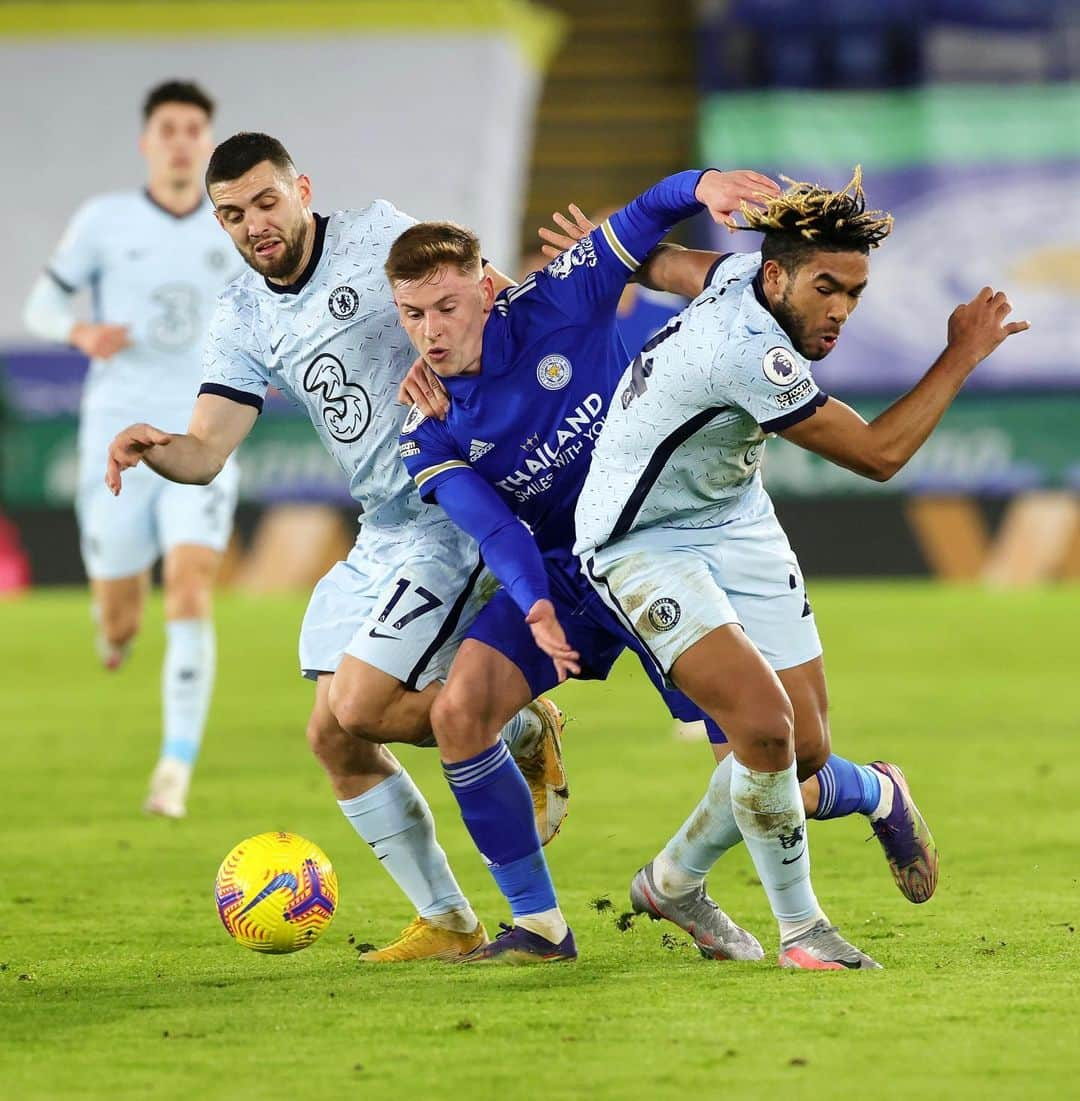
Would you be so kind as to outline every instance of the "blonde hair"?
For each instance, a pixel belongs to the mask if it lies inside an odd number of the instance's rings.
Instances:
[[[431,278],[439,268],[449,265],[466,274],[480,271],[482,265],[479,239],[472,231],[453,222],[420,222],[401,234],[392,244],[384,269],[390,283],[407,282],[424,282]]]
[[[762,208],[743,203],[741,209],[746,229],[764,233],[762,254],[764,259],[775,259],[790,270],[811,252],[817,250],[866,252],[879,246],[893,228],[893,215],[877,210],[867,210],[862,184],[862,166],[856,166],[851,181],[840,191],[831,191],[821,185],[782,178],[789,186],[781,195],[771,200]]]

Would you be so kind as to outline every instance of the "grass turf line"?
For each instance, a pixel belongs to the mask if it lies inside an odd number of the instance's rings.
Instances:
[[[887,967],[879,974],[784,974],[773,966],[776,932],[744,851],[729,855],[711,879],[714,896],[763,940],[770,960],[761,966],[703,961],[674,927],[638,920],[625,933],[616,927],[630,877],[681,821],[708,782],[708,749],[671,740],[665,715],[631,661],[605,685],[570,685],[558,697],[573,718],[565,744],[573,792],[571,816],[549,853],[557,887],[583,953],[576,966],[472,971],[437,965],[365,969],[348,940],[385,942],[411,917],[406,903],[343,820],[302,737],[311,689],[296,673],[295,640],[304,600],[223,596],[219,603],[219,681],[186,822],[148,819],[139,810],[157,748],[162,616],[155,600],[128,668],[108,676],[93,663],[85,593],[47,592],[0,605],[5,790],[0,888],[0,1077],[6,1097],[273,1098],[347,1090],[368,1098],[463,1093],[475,1099],[727,1096],[983,1098],[1064,1096],[1075,1086],[1080,1000],[1074,975],[1080,941],[1080,829],[1076,655],[1080,650],[1080,589],[1003,594],[916,584],[817,584],[811,594],[826,647],[835,747],[855,759],[889,758],[903,765],[943,852],[942,885],[930,905],[914,908],[900,897],[863,819],[812,824],[815,887],[833,921]],[[290,957],[262,957],[234,946],[219,925],[211,897],[212,876],[225,851],[247,834],[280,827],[308,835],[328,852],[339,873],[343,901],[334,925],[315,947]],[[429,799],[457,876],[492,933],[506,911],[461,824],[432,751],[402,749],[401,757]]]

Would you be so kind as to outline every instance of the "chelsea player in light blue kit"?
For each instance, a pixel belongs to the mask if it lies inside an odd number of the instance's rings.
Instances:
[[[651,189],[548,267],[497,297],[479,272],[479,245],[469,232],[444,222],[416,226],[396,241],[386,266],[405,325],[426,362],[442,377],[452,399],[445,424],[412,413],[401,436],[401,454],[423,495],[440,502],[454,520],[478,539],[485,559],[506,587],[480,614],[459,653],[432,716],[447,775],[471,833],[510,904],[516,925],[470,960],[572,959],[577,949],[559,909],[527,817],[527,796],[495,736],[504,713],[556,682],[562,673],[603,677],[626,644],[652,662],[648,648],[601,606],[570,553],[574,537],[571,513],[626,357],[615,330],[614,310],[623,282],[674,221],[700,211],[702,199],[723,218],[739,198],[728,174],[690,172],[671,178]],[[693,934],[701,951],[714,958],[760,959],[760,944],[721,913],[699,882],[679,898],[657,898],[654,883],[635,884],[634,907],[674,920]],[[833,766],[860,774],[868,771],[833,756]],[[857,801],[847,803],[842,814],[861,808],[863,794],[856,779]],[[758,177],[749,193],[776,186]],[[715,722],[710,725],[715,742],[724,741]],[[645,354],[664,340],[662,335],[645,346]]]
[[[90,581],[100,656],[108,669],[119,668],[139,628],[150,567],[162,557],[167,644],[162,680],[163,737],[160,760],[152,775],[146,810],[172,817],[183,816],[191,773],[201,743],[214,681],[215,641],[211,617],[212,585],[231,530],[237,491],[237,469],[230,462],[211,486],[176,486],[147,469],[134,472],[122,501],[111,498],[101,479],[101,461],[114,434],[140,413],[171,429],[182,429],[189,419],[201,373],[202,347],[217,294],[241,266],[221,239],[210,205],[202,191],[202,176],[211,148],[212,100],[195,84],[173,81],[154,88],[145,99],[140,150],[149,168],[146,188],[92,197],[79,209],[26,303],[25,322],[38,337],[74,344],[92,360],[83,392],[78,444],[79,468],[76,508],[83,562]],[[87,287],[92,295],[93,320],[78,321],[70,299]]]
[[[223,292],[208,338],[201,390],[186,433],[170,433],[143,422],[119,432],[110,449],[108,485],[119,494],[123,471],[144,462],[172,482],[212,484],[232,452],[253,427],[271,384],[289,395],[305,410],[324,445],[340,465],[363,512],[356,546],[316,585],[300,631],[300,663],[303,674],[315,682],[315,699],[306,734],[313,751],[328,776],[342,813],[416,908],[417,916],[395,942],[360,957],[369,963],[459,957],[488,939],[451,872],[427,802],[385,742],[430,743],[429,711],[461,638],[492,589],[475,544],[437,509],[422,502],[397,457],[397,441],[403,414],[396,395],[413,357],[382,270],[391,242],[414,221],[385,200],[324,216],[311,211],[311,180],[297,172],[284,146],[270,135],[242,132],[215,149],[205,179],[217,216],[249,268]],[[553,704],[540,700],[510,717],[504,732],[516,760],[533,785],[534,810],[546,842],[555,834],[565,809],[566,785],[557,738],[562,720]]]
[[[740,839],[746,842],[780,924],[780,966],[816,969],[865,968],[875,964],[841,939],[820,910],[809,882],[808,849],[792,747],[807,742],[829,745],[827,698],[821,645],[798,564],[761,482],[760,468],[767,435],[775,433],[865,477],[885,481],[904,465],[926,440],[972,370],[1004,340],[1028,327],[1026,322],[1006,322],[1011,308],[1005,294],[985,288],[949,318],[947,347],[914,388],[868,424],[850,408],[820,391],[810,366],[830,353],[869,280],[869,252],[891,232],[892,217],[866,208],[859,169],[845,189],[835,192],[815,184],[795,184],[760,210],[743,207],[747,227],[764,233],[761,253],[689,258],[682,266],[686,291],[699,293],[668,330],[628,367],[619,383],[576,510],[577,551],[596,590],[664,672],[730,734],[734,751],[719,764],[704,800],[671,843],[635,876],[632,895],[662,898],[697,887],[721,855]],[[898,886],[914,903],[928,900],[938,881],[938,853],[898,767],[877,761],[854,776],[864,789],[862,805],[887,853]],[[844,799],[851,767],[831,757],[817,777],[821,806]],[[692,827],[710,820],[707,836]]]

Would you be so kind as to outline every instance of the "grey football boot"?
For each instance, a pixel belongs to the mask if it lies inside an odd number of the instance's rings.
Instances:
[[[781,968],[832,970],[881,969],[881,965],[845,940],[835,927],[822,918],[804,935],[784,942],[781,946],[779,961]]]
[[[683,896],[666,896],[658,889],[653,876],[653,865],[651,861],[636,873],[630,887],[630,900],[634,912],[648,915],[651,919],[670,921],[688,933],[704,957],[717,960],[758,961],[765,957],[760,944],[752,934],[738,926],[708,895],[704,885]]]

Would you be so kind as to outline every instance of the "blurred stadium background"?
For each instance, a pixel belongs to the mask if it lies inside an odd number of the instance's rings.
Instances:
[[[194,78],[218,98],[217,138],[243,128],[279,134],[315,183],[317,210],[361,205],[381,195],[417,217],[450,216],[479,229],[488,255],[509,272],[536,247],[535,228],[572,200],[591,211],[620,203],[662,175],[696,163],[757,169],[841,186],[861,162],[869,198],[897,215],[895,235],[875,257],[870,292],[839,348],[818,370],[822,385],[870,415],[914,381],[943,345],[947,313],[985,282],[1004,287],[1034,327],[979,369],[933,439],[901,476],[884,486],[862,481],[778,440],[770,449],[765,478],[809,575],[924,575],[1012,584],[1080,577],[1080,312],[1080,9],[1070,0],[504,0],[313,2],[0,4],[0,112],[8,169],[0,178],[6,256],[0,275],[0,589],[79,582],[82,573],[72,509],[77,413],[84,359],[71,349],[33,344],[20,327],[21,304],[74,208],[84,197],[141,181],[137,107],[147,88],[167,77]],[[244,476],[238,531],[224,581],[256,589],[307,585],[350,542],[354,521],[344,481],[298,409],[273,401],[241,454]],[[751,235],[730,239],[704,223],[691,228],[687,242],[753,249]]]
[[[1080,7],[1077,0],[342,0],[0,3],[0,211],[0,593],[33,592],[0,605],[0,716],[7,782],[0,868],[0,1095],[23,1099],[281,1097],[627,1098],[748,1097],[1054,1099],[1075,1095],[1080,1008],[1076,982],[1078,788],[1076,682],[1080,562]],[[820,897],[888,970],[819,984],[777,969],[705,964],[682,937],[624,915],[628,877],[696,802],[711,759],[704,746],[668,737],[668,719],[626,663],[606,685],[564,686],[575,809],[550,857],[565,909],[587,950],[574,969],[473,973],[425,967],[369,971],[351,965],[358,944],[386,941],[399,930],[405,902],[339,813],[302,737],[311,688],[295,674],[295,633],[311,581],[352,542],[356,517],[343,478],[298,410],[274,398],[242,449],[243,499],[219,603],[220,680],[190,816],[183,824],[137,814],[156,747],[162,605],[152,600],[140,642],[123,677],[104,676],[91,657],[86,597],[83,580],[73,508],[82,359],[69,349],[32,343],[21,327],[22,303],[72,212],[85,197],[142,182],[139,104],[150,86],[172,76],[200,81],[218,99],[217,136],[261,128],[280,136],[314,183],[318,211],[388,198],[416,217],[453,217],[480,230],[488,255],[510,273],[529,263],[538,227],[571,201],[594,213],[624,201],[663,175],[695,164],[746,167],[842,186],[861,162],[870,201],[896,213],[896,233],[874,257],[871,288],[838,349],[817,371],[823,386],[870,415],[907,387],[943,346],[947,313],[986,282],[1005,287],[1034,327],[983,364],[911,467],[885,486],[859,480],[777,440],[769,448],[765,479],[806,571],[827,644],[838,748],[859,760],[894,752],[914,781],[944,856],[940,897],[913,908],[894,891],[861,822],[811,825]],[[314,837],[335,859],[345,900],[340,918],[317,949],[272,961],[235,949],[218,926],[209,890],[218,860],[242,836],[276,827]],[[505,908],[467,835],[433,751],[406,758],[438,821],[440,839],[490,931]],[[771,932],[764,896],[744,852],[722,881],[726,908]],[[756,240],[697,224],[683,242],[753,249]],[[1047,586],[992,595],[977,585]]]

